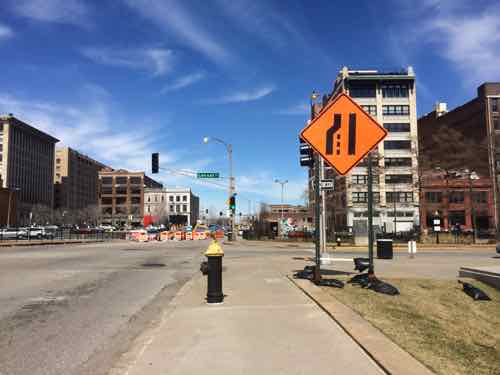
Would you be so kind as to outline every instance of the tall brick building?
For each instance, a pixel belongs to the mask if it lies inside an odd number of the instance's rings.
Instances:
[[[99,184],[99,172],[107,166],[69,147],[56,149],[55,164],[55,174],[54,181],[55,187],[54,208],[59,208],[67,210],[77,210],[92,206],[97,206],[99,202],[99,196],[98,192]]]
[[[443,230],[449,230],[452,225],[458,222],[468,230],[473,229],[472,214],[476,215],[476,228],[483,230],[489,229],[497,234],[499,230],[500,192],[500,83],[483,83],[477,90],[477,97],[448,112],[445,103],[437,103],[435,110],[418,119],[418,130],[422,171],[422,200],[421,204],[422,224],[425,229],[428,225],[431,217],[437,212],[443,220]],[[466,149],[459,149],[455,152],[439,152],[440,147],[449,148],[449,144],[442,146],[435,142],[437,134],[448,143],[454,142],[450,136],[454,133],[458,134]],[[450,165],[450,159],[458,156],[466,155],[461,163],[459,158],[456,170],[446,175],[436,173],[445,165]],[[464,182],[464,170],[477,174],[478,180]],[[447,133],[451,138],[446,139]],[[441,206],[437,209],[436,204]]]
[[[51,209],[53,205],[54,189],[54,160],[55,144],[59,140],[35,128],[11,115],[0,116],[0,179],[4,188],[17,190],[17,209],[18,223],[22,225],[29,222],[29,213],[33,205],[39,204]]]
[[[103,170],[99,172],[99,197],[100,219],[101,223],[122,226],[128,225],[137,227],[143,225],[144,211],[144,196],[145,188],[156,188],[161,189],[163,185],[150,178],[143,172],[131,172],[124,170]]]

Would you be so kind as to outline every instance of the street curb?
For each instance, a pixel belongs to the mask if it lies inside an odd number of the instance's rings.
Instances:
[[[397,345],[376,328],[349,307],[340,302],[332,296],[326,293],[319,287],[310,282],[309,280],[297,279],[287,276],[293,284],[305,293],[310,298],[338,324],[380,367],[386,374],[427,375],[435,374],[407,352]]]
[[[58,245],[79,244],[94,243],[98,243],[107,242],[104,240],[92,240],[88,241],[82,240],[75,240],[75,241],[53,242],[39,242],[17,243],[12,243],[4,244],[0,243],[0,248],[3,247],[14,247],[39,246],[44,245],[42,246],[53,245]]]

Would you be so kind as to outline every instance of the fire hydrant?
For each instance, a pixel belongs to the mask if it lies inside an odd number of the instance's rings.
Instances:
[[[224,298],[222,290],[222,260],[224,253],[220,245],[215,238],[214,238],[205,253],[208,262],[202,262],[200,269],[204,275],[207,275],[207,298],[206,296],[207,303],[222,303]]]

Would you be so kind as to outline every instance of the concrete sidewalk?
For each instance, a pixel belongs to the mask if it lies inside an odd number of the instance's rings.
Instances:
[[[204,300],[206,292],[206,278],[199,275],[184,286],[165,311],[161,321],[137,339],[132,350],[124,355],[110,374],[114,375],[181,374],[274,374],[382,374],[383,372],[365,352],[322,310],[285,277],[285,269],[290,270],[290,264],[284,266],[282,257],[263,257],[247,259],[224,258],[224,284],[225,302],[220,305],[207,305]]]

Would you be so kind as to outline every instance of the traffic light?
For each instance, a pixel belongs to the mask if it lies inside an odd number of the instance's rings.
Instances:
[[[152,153],[152,173],[155,174],[159,173],[159,153]]]
[[[313,150],[311,146],[307,143],[299,136],[299,140],[300,144],[299,143],[300,157],[300,165],[303,166],[312,167],[314,163],[313,154]]]
[[[235,195],[232,195],[229,200],[229,209],[232,211],[233,215],[236,209],[236,199]]]

